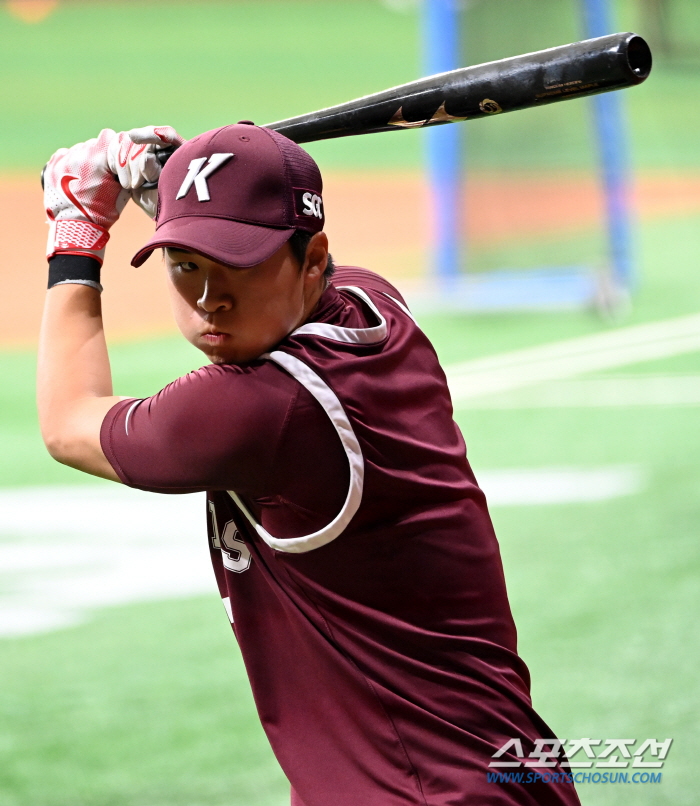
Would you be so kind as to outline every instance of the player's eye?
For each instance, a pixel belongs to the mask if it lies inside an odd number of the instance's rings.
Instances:
[[[193,262],[181,262],[176,264],[177,268],[184,272],[189,272],[196,271],[198,268],[197,264]]]

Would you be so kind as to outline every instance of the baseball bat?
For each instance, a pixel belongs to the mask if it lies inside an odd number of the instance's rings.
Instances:
[[[265,125],[298,143],[380,132],[422,128],[484,117],[625,88],[642,83],[651,72],[652,56],[648,43],[637,34],[626,32],[592,39],[430,76],[329,108]],[[157,153],[162,165],[172,153],[172,149],[164,149]],[[158,183],[151,183],[145,187],[153,187]]]
[[[633,33],[620,33],[438,74],[323,110],[265,125],[298,143],[355,135],[439,125],[456,121],[469,120],[624,88],[642,83],[650,74],[652,62],[651,51],[643,38]]]

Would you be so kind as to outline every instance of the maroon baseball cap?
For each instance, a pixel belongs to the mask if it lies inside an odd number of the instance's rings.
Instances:
[[[204,133],[186,142],[175,151],[162,170],[159,181],[156,230],[152,238],[133,256],[132,265],[140,266],[156,248],[169,246],[199,253],[219,262],[236,267],[249,267],[264,261],[285,244],[297,228],[312,233],[322,231],[325,220],[322,196],[322,178],[316,162],[299,146],[279,133],[245,121]]]

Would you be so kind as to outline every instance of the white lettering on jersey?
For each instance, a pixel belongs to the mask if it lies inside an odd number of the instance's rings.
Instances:
[[[188,172],[176,196],[176,200],[186,196],[193,184],[194,184],[199,202],[210,201],[210,195],[206,179],[235,155],[232,153],[217,153],[211,155],[208,160],[208,165],[202,170],[203,167],[207,161],[206,157],[197,158],[190,162]]]
[[[222,555],[223,566],[232,572],[241,573],[245,571],[250,567],[251,561],[251,555],[250,551],[240,536],[240,535],[233,520],[227,522],[221,535]]]
[[[212,544],[214,548],[221,549],[221,543],[219,533],[217,520],[215,512],[215,506],[213,501],[208,501],[208,508],[210,515],[211,513],[213,531]]]
[[[233,520],[227,522],[221,536],[219,532],[214,503],[210,500],[207,507],[211,515],[213,531],[212,546],[216,549],[220,549],[222,553],[222,561],[225,568],[238,573],[248,570],[252,558],[249,550],[240,535]]]
[[[303,213],[307,215],[312,215],[320,219],[323,217],[322,208],[322,199],[316,194],[309,192],[305,192],[302,197],[304,204],[304,208]]]

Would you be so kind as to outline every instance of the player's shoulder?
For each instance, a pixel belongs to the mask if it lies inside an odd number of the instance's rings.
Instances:
[[[167,388],[184,388],[237,386],[241,381],[255,381],[263,385],[271,383],[276,385],[280,379],[279,373],[268,362],[261,358],[245,364],[224,363],[220,364],[207,364],[182,376],[171,383]]]
[[[364,268],[352,266],[337,266],[331,282],[337,288],[348,286],[356,287],[381,293],[399,301],[404,307],[406,304],[404,298],[395,286],[379,274]]]
[[[194,419],[202,419],[218,414],[222,415],[233,406],[239,411],[261,412],[265,411],[270,415],[270,409],[276,407],[283,411],[296,393],[296,387],[292,379],[269,361],[259,360],[245,365],[229,364],[208,364],[175,380],[150,399],[149,406],[164,408],[175,406],[183,412],[189,412]]]

